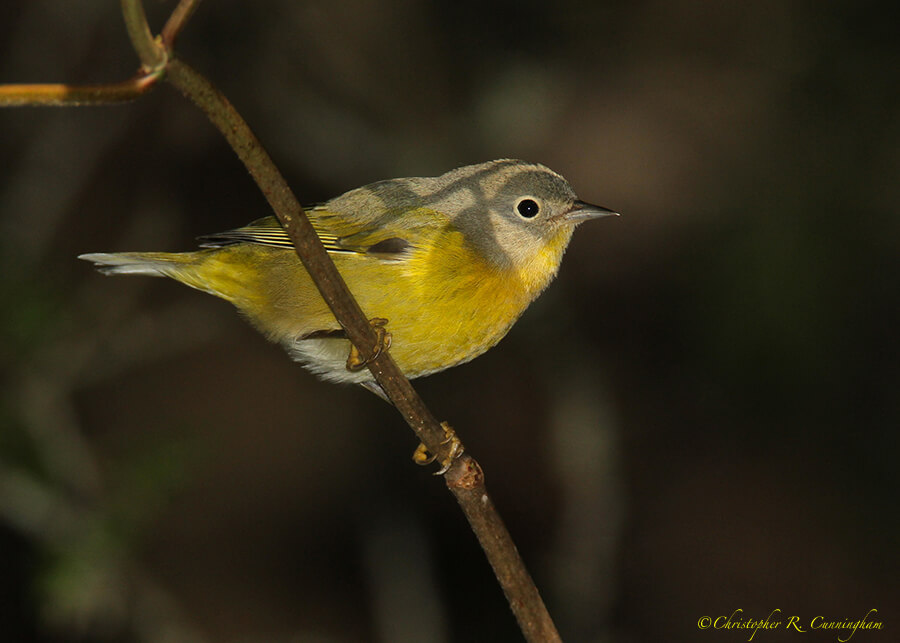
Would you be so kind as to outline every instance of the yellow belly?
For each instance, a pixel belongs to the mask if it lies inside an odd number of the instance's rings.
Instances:
[[[424,257],[412,257],[408,262],[383,262],[373,270],[372,258],[338,255],[335,262],[368,318],[380,317],[388,319],[387,329],[392,335],[391,355],[408,377],[422,376],[471,360],[495,345],[508,331],[530,302],[530,298],[516,276],[500,274],[469,262],[465,271],[446,262],[426,261]],[[295,328],[287,334],[286,345],[295,357],[329,380],[358,382],[372,380],[369,371],[351,373],[344,368],[350,345],[347,341],[331,339],[293,340],[299,336]],[[329,322],[328,328],[339,328],[329,311],[319,311]]]

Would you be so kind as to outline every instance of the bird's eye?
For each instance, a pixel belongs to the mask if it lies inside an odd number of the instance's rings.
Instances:
[[[524,218],[534,218],[539,212],[540,208],[538,204],[534,199],[526,198],[518,202],[516,209],[520,216]]]

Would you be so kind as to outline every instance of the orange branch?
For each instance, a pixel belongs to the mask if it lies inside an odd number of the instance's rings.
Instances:
[[[153,88],[162,75],[159,71],[138,75],[128,80],[116,83],[92,85],[43,84],[16,84],[0,85],[0,107],[21,106],[60,106],[108,104],[126,102],[137,98]]]

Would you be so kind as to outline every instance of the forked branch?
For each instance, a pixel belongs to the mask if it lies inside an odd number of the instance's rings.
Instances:
[[[136,98],[155,86],[157,79],[164,78],[201,109],[224,136],[251,174],[294,244],[295,250],[327,303],[378,383],[427,449],[440,460],[449,459],[445,430],[432,414],[387,351],[379,351],[375,332],[328,255],[297,199],[267,153],[230,102],[201,75],[174,57],[172,46],[200,0],[181,0],[158,37],[153,37],[140,0],[122,0],[122,9],[129,35],[142,64],[142,70],[135,78],[121,83],[84,87],[61,85],[18,85],[0,86],[0,105],[61,105],[113,103]],[[486,492],[483,473],[477,462],[466,453],[454,460],[445,475],[446,484],[456,498],[480,542],[527,640],[537,642],[559,641],[559,635],[515,546]]]

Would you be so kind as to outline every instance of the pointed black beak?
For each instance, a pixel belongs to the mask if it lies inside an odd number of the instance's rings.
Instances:
[[[582,201],[577,200],[573,204],[572,208],[563,216],[568,221],[572,223],[579,223],[586,220],[598,218],[606,216],[620,216],[619,213],[607,208],[590,204]]]

